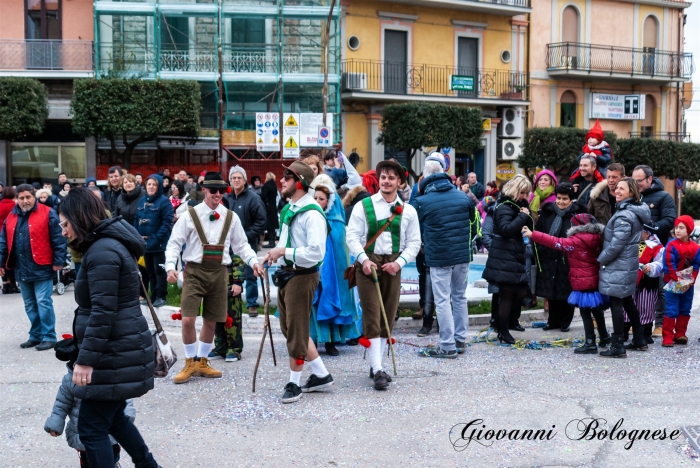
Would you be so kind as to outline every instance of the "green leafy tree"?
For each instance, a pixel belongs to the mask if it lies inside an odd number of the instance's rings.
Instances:
[[[533,173],[537,167],[546,167],[559,175],[570,174],[578,165],[578,157],[583,146],[586,142],[585,137],[588,131],[584,129],[565,127],[546,128],[542,127],[534,127],[526,130],[523,142],[521,155],[518,159],[518,165],[527,171]],[[617,160],[617,135],[612,132],[605,132],[605,141],[610,145],[615,160]]]
[[[389,104],[383,108],[381,124],[382,132],[377,139],[377,143],[381,143],[388,147],[406,151],[408,170],[413,179],[417,181],[418,177],[412,167],[412,160],[420,149],[433,146],[452,147],[459,151],[470,152],[480,147],[480,138],[483,132],[482,127],[482,114],[480,108],[474,108],[441,104],[421,103]]]
[[[154,139],[160,134],[164,134],[197,137],[200,131],[201,94],[199,85],[196,81],[174,80],[160,80],[152,81],[135,78],[111,78],[76,80],[74,84],[74,95],[70,105],[73,116],[73,130],[80,135],[106,139],[110,141],[112,155],[120,158],[124,168],[130,169],[132,151],[140,144]],[[118,141],[124,145],[124,150],[120,152],[116,147]]]
[[[695,144],[644,138],[618,139],[619,150],[615,157],[617,162],[624,164],[629,175],[635,166],[644,164],[651,167],[655,176],[664,176],[672,179],[681,178],[692,181],[700,180],[700,145]]]
[[[31,135],[42,133],[48,113],[47,94],[45,86],[37,80],[29,78],[6,77],[0,79],[0,139],[12,140]]]

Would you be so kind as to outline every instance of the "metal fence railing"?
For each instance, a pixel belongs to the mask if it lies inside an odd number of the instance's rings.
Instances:
[[[630,138],[644,138],[666,140],[678,142],[691,142],[691,137],[690,133],[676,132],[630,132],[629,135]]]
[[[93,71],[93,54],[92,41],[73,40],[69,41],[57,40],[26,40],[0,39],[0,70],[52,70]]]
[[[564,70],[616,73],[690,79],[694,69],[692,54],[686,53],[659,50],[654,48],[626,48],[582,43],[565,42],[561,43],[548,44],[547,65],[549,71]]]
[[[342,77],[341,84],[343,91],[376,92],[390,94],[418,94],[473,98],[488,98],[518,100],[527,100],[529,96],[529,77],[527,73],[504,70],[494,70],[460,67],[380,61],[350,59],[342,62]],[[453,89],[453,77],[460,77],[463,86],[459,89]]]

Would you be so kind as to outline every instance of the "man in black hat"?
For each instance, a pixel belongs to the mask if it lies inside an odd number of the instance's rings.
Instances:
[[[380,162],[376,168],[380,188],[379,192],[357,204],[353,210],[347,228],[346,241],[351,255],[357,259],[355,266],[358,291],[362,308],[363,335],[371,342],[368,353],[370,362],[370,378],[374,378],[374,388],[378,390],[387,388],[392,378],[382,370],[382,356],[386,354],[387,339],[390,331],[386,330],[381,313],[380,301],[372,276],[371,267],[376,269],[389,327],[393,327],[395,315],[398,307],[401,284],[400,269],[413,261],[420,249],[421,239],[417,212],[410,204],[404,204],[398,193],[399,185],[406,181],[406,172],[396,160],[391,159]]]
[[[209,365],[208,356],[213,348],[216,322],[225,322],[227,314],[227,268],[232,262],[230,251],[242,258],[245,263],[252,267],[256,276],[263,275],[263,270],[247,240],[245,232],[237,215],[220,204],[229,186],[217,172],[207,172],[201,184],[205,202],[188,208],[187,215],[181,215],[173,228],[166,250],[165,268],[168,273],[168,282],[177,283],[176,264],[183,246],[187,244],[181,259],[186,262],[185,275],[181,296],[182,334],[185,351],[185,367],[173,378],[176,384],[184,383],[196,376],[215,378],[221,377],[222,373]],[[197,341],[195,322],[200,313],[200,304],[202,309],[203,324]]]
[[[333,378],[326,368],[310,336],[310,319],[313,297],[320,278],[319,267],[324,259],[328,226],[323,210],[308,192],[314,173],[310,166],[300,161],[295,161],[290,166],[285,168],[282,184],[282,197],[291,199],[281,212],[280,221],[281,226],[280,239],[277,247],[270,250],[263,262],[276,263],[279,267],[274,283],[278,286],[278,307],[281,331],[287,340],[290,368],[290,381],[286,384],[282,403],[290,403],[298,401],[303,393],[314,392],[333,386]],[[309,363],[312,373],[304,386],[300,386],[301,374],[305,360]]]

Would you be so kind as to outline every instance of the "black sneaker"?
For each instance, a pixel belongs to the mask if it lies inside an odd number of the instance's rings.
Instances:
[[[154,308],[157,308],[162,307],[166,305],[166,300],[163,298],[157,298],[152,304]]]
[[[38,341],[35,341],[30,339],[20,344],[20,348],[31,348],[36,346],[40,344],[42,342]]]
[[[332,387],[334,382],[332,377],[330,373],[326,376],[321,378],[313,374],[310,375],[305,385],[300,388],[303,393],[315,392],[328,388]]]
[[[446,358],[453,359],[457,357],[457,351],[455,350],[446,351],[439,347],[437,348],[431,348],[427,350],[427,357],[440,358]]]
[[[56,343],[54,342],[44,341],[37,345],[35,349],[38,351],[42,351],[47,350],[54,348],[54,347]]]
[[[466,343],[456,340],[455,339],[455,344],[457,353],[459,354],[463,354],[466,350]]]
[[[302,390],[300,386],[290,381],[285,387],[285,391],[282,398],[282,403],[292,403],[297,401],[301,398],[302,394]]]
[[[424,337],[430,334],[432,327],[427,327],[429,326],[424,325],[419,331],[417,334],[418,337]]]
[[[370,367],[370,371],[369,376],[370,379],[374,379],[374,373],[372,367]],[[392,379],[390,375],[389,374],[385,374],[386,378],[388,382],[392,382]]]
[[[386,377],[390,377],[382,370],[381,370],[374,374],[374,386],[375,390],[380,390],[385,389],[389,386],[390,380]]]

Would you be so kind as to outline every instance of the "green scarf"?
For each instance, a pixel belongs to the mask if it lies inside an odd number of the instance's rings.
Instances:
[[[540,205],[542,201],[546,200],[555,190],[555,186],[551,185],[544,190],[541,190],[538,186],[535,190],[535,193],[533,199],[530,203],[530,208],[533,213],[537,213],[540,209]]]

